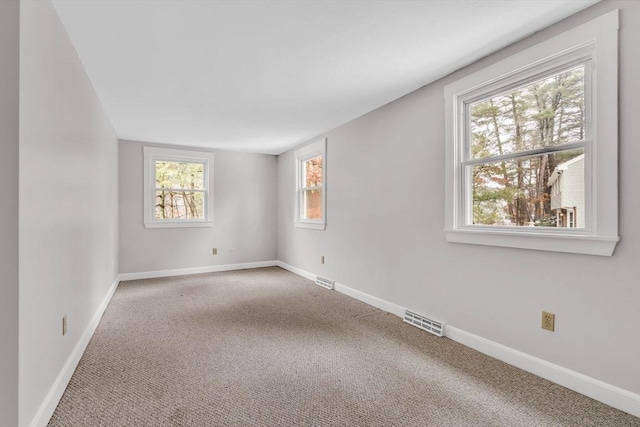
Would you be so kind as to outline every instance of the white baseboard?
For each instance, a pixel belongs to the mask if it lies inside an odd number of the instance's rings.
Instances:
[[[255,262],[210,266],[179,269],[152,271],[130,273],[121,273],[119,277],[121,281],[123,281],[167,277],[206,273],[228,271],[276,266],[279,263],[276,261],[263,261],[259,262]]]
[[[281,261],[277,261],[277,266],[278,266],[289,271],[307,279],[314,281],[316,280],[316,275],[310,273],[296,267],[294,267]]]
[[[400,317],[404,317],[405,308],[396,304],[365,293],[336,282],[335,285],[335,290],[349,296],[382,310],[396,315]]]
[[[379,309],[395,314],[400,317],[404,317],[404,308],[398,305],[349,287],[337,282],[335,284],[335,290],[339,292],[364,302]],[[277,265],[280,267],[307,279],[314,281],[316,280],[316,275],[285,263],[281,261],[277,261]]]
[[[45,427],[48,423],[56,408],[77,366],[107,307],[120,281],[118,276],[109,289],[103,300],[64,365],[50,389],[47,395],[29,424],[30,427]]]
[[[454,327],[445,323],[445,333],[446,337],[478,351],[567,388],[592,398],[613,407],[636,416],[640,417],[640,395],[544,360]]]
[[[640,395],[544,360],[462,330],[445,323],[444,336],[450,339],[523,370],[534,374],[632,415],[640,417]],[[388,312],[403,317],[406,308],[338,283],[334,287],[340,292]],[[277,260],[277,265],[305,278],[315,281],[316,275]]]
[[[276,266],[277,261],[256,262],[182,269],[120,274],[111,286],[98,309],[73,350],[32,420],[28,425],[32,427],[45,427],[48,423],[56,408],[78,364],[106,309],[118,285],[121,281],[182,275],[246,269]]]
[[[509,364],[534,374],[640,418],[640,395],[535,357],[446,324],[444,334],[448,338]],[[280,261],[259,262],[163,271],[120,274],[111,286],[86,329],[67,360],[29,426],[34,427],[46,426],[66,388],[94,332],[120,281],[201,273],[278,266],[313,281],[316,275]],[[338,283],[336,283],[336,290],[368,304],[401,317],[403,317],[405,309],[398,305]]]

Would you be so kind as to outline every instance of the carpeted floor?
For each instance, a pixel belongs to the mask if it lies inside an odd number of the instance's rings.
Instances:
[[[276,267],[260,269],[121,282],[49,424],[54,426],[484,426],[640,426],[639,419],[496,360],[447,339],[438,338],[406,324],[396,317],[334,291],[329,291],[287,271]]]

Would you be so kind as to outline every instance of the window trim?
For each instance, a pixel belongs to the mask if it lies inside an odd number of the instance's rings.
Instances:
[[[294,155],[295,167],[295,183],[294,206],[294,226],[297,228],[304,228],[322,230],[326,230],[326,191],[327,187],[326,156],[326,150],[327,138],[322,138],[295,151]],[[302,187],[303,168],[304,162],[322,155],[322,219],[318,220],[301,219],[301,202],[302,192],[306,189]]]
[[[617,126],[618,62],[617,36],[619,10],[614,10],[599,17],[469,75],[446,86],[444,91],[445,97],[446,174],[445,181],[445,235],[449,242],[608,256],[612,255],[618,240],[618,186],[617,182],[618,132]],[[465,188],[463,178],[462,163],[464,159],[465,139],[464,105],[470,100],[525,82],[535,76],[586,58],[590,61],[592,81],[592,119],[587,118],[586,127],[591,126],[591,143],[585,146],[585,158],[589,157],[591,161],[585,161],[586,193],[586,207],[589,211],[589,221],[587,229],[560,230],[551,228],[525,227],[520,228],[494,226],[466,225],[463,220],[466,211],[464,207]]]
[[[145,228],[174,228],[197,227],[212,227],[214,214],[213,193],[214,183],[213,168],[214,154],[210,152],[165,148],[150,146],[143,146],[144,166],[144,184],[143,220]],[[205,215],[203,219],[167,219],[161,220],[155,219],[154,211],[156,194],[155,179],[155,164],[158,160],[183,162],[204,163],[204,171],[203,186]]]

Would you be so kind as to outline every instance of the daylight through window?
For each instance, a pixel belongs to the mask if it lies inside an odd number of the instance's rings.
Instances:
[[[614,10],[449,83],[444,89],[445,101],[446,170],[445,181],[445,234],[448,242],[611,256],[618,240],[618,187],[617,156],[618,60],[617,55],[618,11]]]
[[[213,187],[213,153],[150,147],[144,147],[145,164],[145,198],[144,202],[145,218],[145,226],[149,228],[164,227],[200,227],[212,225],[213,211],[213,203],[211,191]]]
[[[316,157],[303,161],[302,170],[303,170],[302,179],[303,179],[300,198],[301,206],[301,219],[322,220],[322,197],[323,175],[323,167],[322,169],[323,159],[322,155]]]
[[[326,198],[326,140],[322,139],[300,149],[295,152],[296,169],[296,197],[295,226],[303,228],[324,229],[326,224],[325,220]]]
[[[590,72],[587,63],[560,72],[556,72],[532,82],[479,101],[467,103],[469,136],[467,159],[464,164],[471,181],[471,224],[481,225],[560,227],[585,228],[585,149],[590,143],[586,130],[585,121],[589,106],[585,102],[585,72]],[[580,221],[569,220],[579,216]]]
[[[195,163],[168,161],[155,161],[156,193],[155,208],[155,219],[204,219],[204,163]]]

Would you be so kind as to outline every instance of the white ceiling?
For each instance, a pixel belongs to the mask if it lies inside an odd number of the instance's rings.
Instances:
[[[192,146],[276,154],[362,115],[580,10],[599,0],[331,1],[308,0],[286,1],[54,0],[55,6],[120,138]]]

